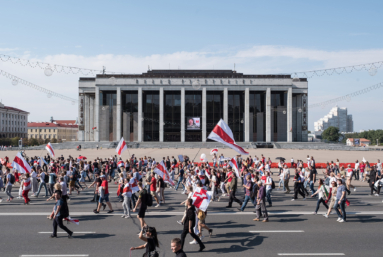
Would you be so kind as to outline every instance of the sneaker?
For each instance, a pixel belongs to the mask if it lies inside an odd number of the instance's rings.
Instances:
[[[200,240],[202,241],[204,238],[203,234],[202,236],[201,234]]]
[[[190,244],[195,245],[193,244],[198,244],[196,240],[192,240],[194,241],[190,242]]]
[[[68,239],[72,239],[73,237],[72,238],[73,232],[70,234],[68,234]]]
[[[312,212],[313,215],[317,215],[317,212]]]
[[[183,225],[182,221],[177,221],[178,224]]]
[[[50,235],[50,238],[57,238],[57,235]]]
[[[304,202],[306,199],[307,198],[303,198]]]
[[[326,218],[328,218],[328,215],[326,214],[322,215]]]
[[[125,218],[126,216],[127,215],[122,215],[121,218]]]
[[[113,213],[114,211],[115,210],[110,210],[106,213]]]
[[[375,194],[375,196],[379,196],[379,194]]]
[[[213,233],[213,229],[209,229],[209,237],[211,237]]]
[[[291,199],[291,201],[295,201],[295,199]]]
[[[268,219],[261,221],[263,222],[270,222],[267,220]]]
[[[155,207],[158,208],[156,207],[160,207],[160,204],[157,204]]]
[[[338,222],[343,219],[339,218],[338,217],[337,222]]]
[[[130,215],[126,215],[125,218],[126,219],[131,218],[131,216]]]
[[[260,219],[256,218],[254,219],[252,220],[254,221],[260,221]]]
[[[205,246],[202,246],[199,250],[199,252],[202,252],[205,248]]]
[[[354,188],[354,193],[356,190],[356,188]]]
[[[338,221],[341,223],[345,222],[345,220],[341,219]]]

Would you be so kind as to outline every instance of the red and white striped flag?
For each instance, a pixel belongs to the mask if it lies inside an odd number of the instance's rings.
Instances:
[[[69,215],[67,218],[63,218],[67,221],[73,223],[77,225],[79,225],[79,220],[75,219],[72,219]]]
[[[237,162],[235,157],[234,157],[230,160],[229,164],[233,169],[238,179],[239,176],[240,178],[239,173]]]
[[[132,177],[129,182],[129,183],[131,186],[132,193],[138,192],[139,190],[137,179],[134,177]]]
[[[123,167],[124,167],[124,162],[121,160],[120,160],[117,165],[118,165],[118,168]]]
[[[154,172],[156,173],[163,178],[163,179],[165,183],[169,183],[170,185],[174,186],[175,184],[170,177],[170,176],[163,161],[162,161],[155,167]]]
[[[203,211],[206,211],[209,205],[212,195],[213,192],[212,191],[208,191],[202,188],[198,187],[196,187],[194,191],[192,196],[193,204],[194,206]]]
[[[213,154],[218,153],[218,149],[216,148],[215,148],[211,150],[210,155],[215,155]]]
[[[17,170],[21,173],[29,173],[31,172],[31,168],[30,166],[23,157],[20,152],[18,152],[14,159],[12,163],[12,167]]]
[[[232,132],[229,126],[221,119],[218,123],[214,128],[208,137],[208,139],[210,139],[224,144],[228,146],[239,153],[244,155],[248,155],[249,153],[247,152],[241,147],[235,143],[234,137]]]
[[[54,158],[55,158],[55,153],[53,148],[50,142],[45,146],[47,147],[45,147],[49,154]]]
[[[125,150],[127,150],[127,147],[124,139],[122,138],[124,137],[122,137],[116,149],[116,153],[117,151],[118,155],[122,156],[121,155]]]

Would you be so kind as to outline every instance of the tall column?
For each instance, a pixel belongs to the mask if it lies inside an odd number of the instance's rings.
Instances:
[[[99,118],[99,114],[100,96],[99,98],[100,91],[99,87],[96,87],[95,96],[95,108],[94,112],[95,114],[94,121],[96,129],[94,131],[94,140],[97,142],[101,141],[100,140],[99,134],[100,129]]]
[[[269,88],[267,88],[266,93],[266,142],[271,142],[271,89]]]
[[[162,86],[160,89],[159,95],[160,99],[159,104],[160,104],[159,113],[160,111],[159,116],[160,120],[159,125],[159,141],[162,142],[164,141],[164,90]]]
[[[291,142],[293,141],[292,130],[292,90],[291,86],[288,90],[287,95],[287,142]]]
[[[206,87],[203,87],[202,90],[202,142],[206,142],[206,136],[207,138],[206,131],[206,114],[207,116],[206,109]]]
[[[224,88],[223,105],[223,119],[227,125],[228,123],[228,88]]]
[[[142,97],[142,89],[140,86],[138,89],[138,142],[143,142],[143,125],[142,108],[143,104]]]
[[[185,142],[185,88],[181,88],[181,142]]]
[[[120,140],[122,136],[121,135],[121,101],[121,87],[117,87],[117,96],[116,117],[116,124],[117,128],[116,135],[116,140],[118,141]]]
[[[84,121],[85,137],[85,141],[89,141],[90,139],[90,110],[90,96],[86,94],[85,93],[85,98],[84,115]]]
[[[245,91],[245,106],[244,104],[245,110],[245,115],[244,119],[245,129],[245,142],[249,142],[250,132],[250,114],[249,116],[250,102],[249,104],[250,99],[249,92],[249,88],[246,88]]]
[[[94,104],[95,102],[93,97],[90,97],[89,100],[89,132],[89,141],[94,141],[94,131],[93,127],[95,127],[94,124]]]

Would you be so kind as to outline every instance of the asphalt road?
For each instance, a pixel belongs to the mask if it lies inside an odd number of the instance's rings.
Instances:
[[[219,202],[212,202],[209,207],[206,221],[208,226],[213,229],[213,236],[209,238],[204,231],[206,249],[203,253],[198,253],[198,245],[190,245],[191,237],[187,236],[184,249],[188,256],[233,256],[237,254],[241,256],[312,256],[317,253],[326,256],[334,256],[344,254],[344,256],[382,256],[383,248],[381,236],[383,216],[382,197],[368,196],[369,191],[368,187],[360,187],[348,197],[352,205],[347,208],[348,215],[346,223],[336,223],[337,215],[332,215],[327,219],[322,216],[325,210],[324,206],[320,207],[318,215],[312,215],[316,205],[316,198],[291,202],[292,194],[287,195],[278,190],[273,192],[273,207],[268,208],[270,219],[269,223],[254,222],[253,206],[249,204],[244,212],[237,212],[238,204],[234,203],[234,208],[226,209],[228,198],[224,198]],[[91,213],[96,204],[89,202],[92,193],[89,189],[79,195],[74,195],[69,205],[71,216],[80,220],[80,225],[68,224],[69,228],[75,232],[73,239],[68,239],[65,233],[61,233],[57,239],[49,239],[53,223],[45,217],[52,209],[54,201],[46,202],[44,197],[32,198],[31,205],[23,205],[21,200],[15,200],[11,203],[1,202],[0,207],[0,222],[2,231],[0,256],[117,256],[129,256],[129,247],[141,245],[142,241],[138,239],[139,223],[137,218],[121,219],[122,208],[116,197],[112,197],[112,202],[115,212],[112,216],[102,212],[98,215]],[[179,204],[186,196],[166,188],[167,204],[158,208],[150,207],[146,220],[149,225],[155,227],[159,233],[160,247],[160,256],[174,256],[170,248],[170,239],[181,236],[182,226],[175,222],[183,215],[184,207]],[[132,256],[142,256],[143,250],[132,251]],[[115,196],[116,190],[115,186],[111,186],[111,195]],[[1,191],[1,195],[5,201],[5,195]],[[14,189],[14,197],[18,193]]]

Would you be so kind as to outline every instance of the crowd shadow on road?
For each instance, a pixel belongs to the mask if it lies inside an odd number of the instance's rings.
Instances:
[[[106,234],[100,233],[102,234],[91,234],[75,235],[72,237],[75,239],[101,239],[113,237],[116,235],[114,234]]]
[[[297,215],[293,214],[284,215],[282,214],[273,214],[272,217],[273,218],[269,221],[276,222],[295,222],[300,222],[308,220],[300,217],[304,215],[295,214]]]
[[[364,215],[362,216],[350,215],[346,217],[348,218],[347,219],[347,223],[379,223],[383,222],[383,219],[379,218],[375,217],[377,216],[372,216]],[[347,213],[345,214],[347,215]]]
[[[222,240],[204,243],[207,244],[216,246],[218,244],[231,244],[231,246],[229,247],[224,247],[211,249],[205,252],[224,253],[232,253],[248,251],[248,250],[252,249],[257,246],[262,244],[263,242],[267,237],[263,236],[253,236],[255,235],[250,233],[244,232],[239,232],[235,233],[219,234],[217,236],[221,238],[222,237],[227,237],[236,238],[234,239]]]

